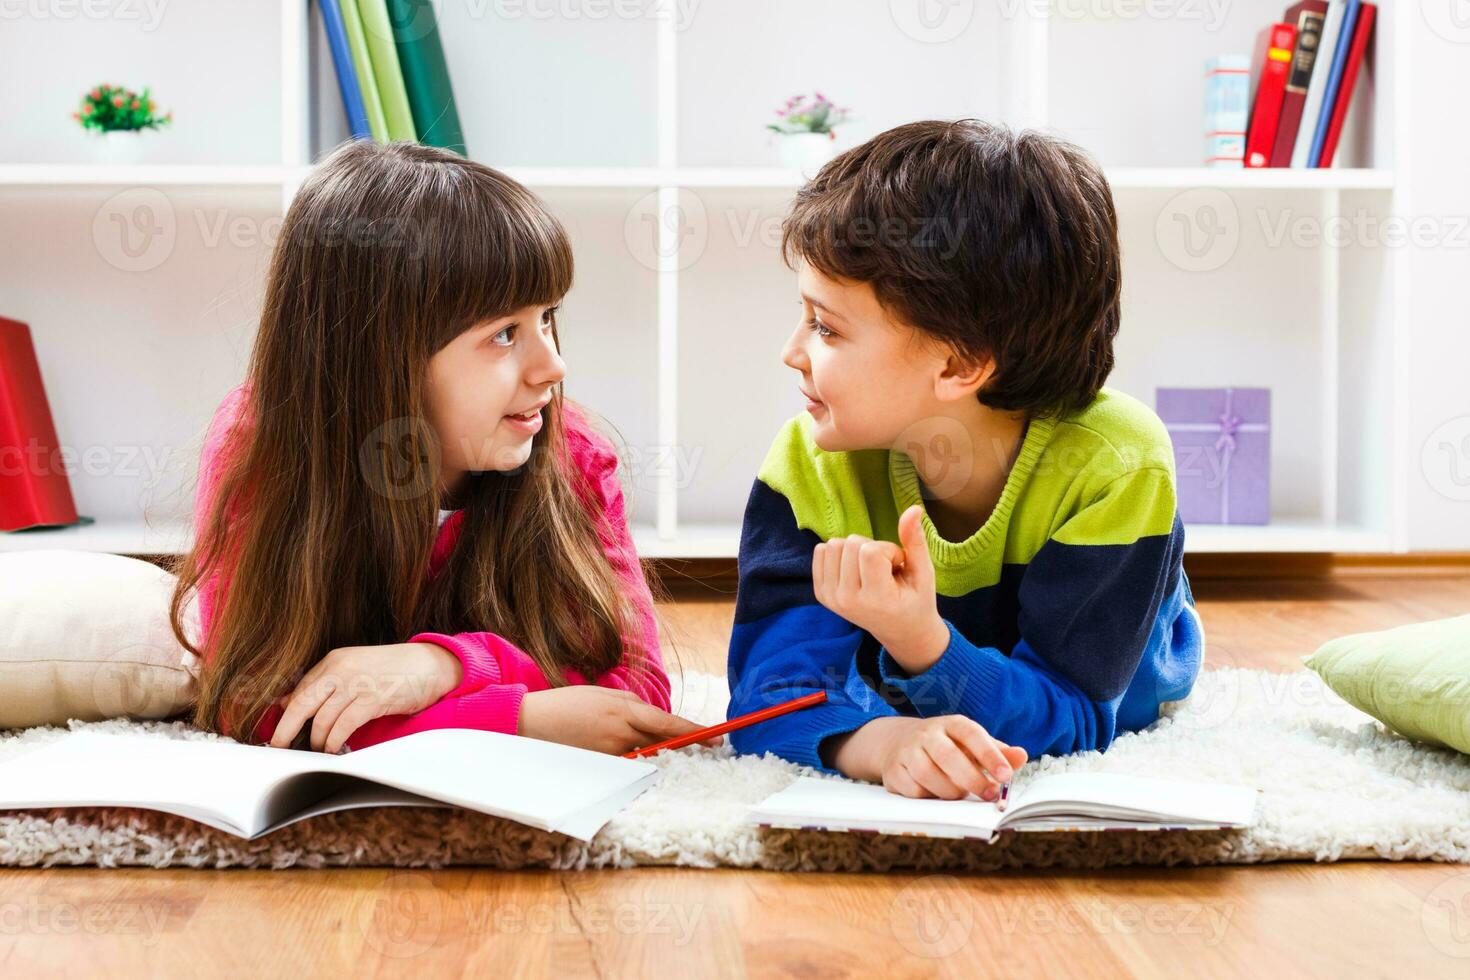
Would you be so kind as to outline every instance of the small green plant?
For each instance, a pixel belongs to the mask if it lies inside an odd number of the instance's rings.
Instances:
[[[767,129],[782,134],[813,133],[828,134],[835,138],[835,127],[849,120],[849,108],[837,106],[820,92],[816,92],[810,97],[803,95],[794,96],[787,101],[784,107],[774,110],[781,122],[767,124]]]
[[[84,95],[80,109],[71,115],[84,128],[102,132],[156,129],[173,121],[171,111],[161,116],[155,115],[155,105],[146,86],[141,95],[121,86],[101,84]]]

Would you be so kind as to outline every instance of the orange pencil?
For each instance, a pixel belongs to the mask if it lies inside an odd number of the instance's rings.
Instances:
[[[757,710],[719,724],[705,728],[668,740],[640,748],[624,754],[624,758],[638,758],[653,755],[662,750],[680,748],[716,736],[826,701],[826,691],[818,691],[784,703]]]

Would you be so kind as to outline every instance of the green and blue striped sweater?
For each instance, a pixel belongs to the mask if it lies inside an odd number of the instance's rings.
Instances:
[[[866,633],[816,602],[811,572],[813,549],[823,540],[855,534],[897,543],[897,516],[924,498],[910,456],[881,449],[826,453],[815,445],[806,412],[784,424],[764,461],[746,505],[739,555],[738,593],[727,667],[732,693],[728,718],[823,689],[828,702],[731,733],[737,752],[775,755],[831,773],[820,757],[821,742],[881,716],[967,714],[1003,743],[1023,746],[1030,757],[1105,749],[1119,732],[1137,730],[1158,719],[1161,703],[1187,697],[1203,660],[1204,636],[1182,563],[1184,529],[1177,512],[1172,445],[1161,421],[1140,401],[1106,387],[1089,406],[1058,418],[1031,420],[998,502],[984,525],[962,543],[943,540],[926,514],[921,522],[935,568],[938,611],[950,629],[950,645],[929,669],[911,677]]]

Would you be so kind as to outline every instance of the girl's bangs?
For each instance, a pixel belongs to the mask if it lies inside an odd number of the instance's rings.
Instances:
[[[449,212],[456,217],[444,231],[443,267],[439,270],[441,296],[447,297],[451,311],[447,319],[458,331],[528,306],[542,306],[556,304],[571,288],[574,268],[570,243],[562,225],[533,194],[497,175],[493,181],[478,174],[459,191],[471,200]]]

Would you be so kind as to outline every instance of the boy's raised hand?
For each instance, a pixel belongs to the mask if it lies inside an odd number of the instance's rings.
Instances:
[[[948,628],[938,613],[934,571],[922,528],[922,507],[914,504],[900,516],[898,529],[901,546],[856,535],[833,538],[816,546],[813,556],[813,587],[818,603],[872,635],[909,674],[920,673],[937,661],[949,644]]]

